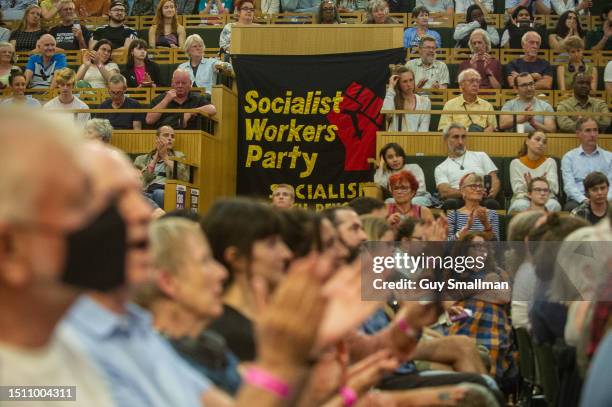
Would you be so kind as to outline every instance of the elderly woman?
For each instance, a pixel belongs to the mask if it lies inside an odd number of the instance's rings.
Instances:
[[[97,118],[88,120],[85,125],[85,132],[88,137],[94,139],[98,139],[104,143],[109,144],[111,140],[112,136],[113,127],[108,119],[99,119]]]
[[[366,17],[364,24],[399,24],[399,21],[389,15],[389,7],[388,3],[384,0],[372,0],[368,3]]]
[[[448,211],[447,215],[448,227],[448,240],[455,240],[461,238],[470,232],[475,231],[483,231],[488,239],[485,240],[500,240],[499,229],[499,218],[496,212],[479,205],[485,194],[484,181],[482,176],[474,173],[469,173],[464,175],[460,182],[459,186],[464,204],[460,209]]]
[[[415,18],[415,27],[410,27],[404,31],[404,48],[409,48],[418,47],[421,39],[426,36],[430,36],[434,38],[436,43],[436,47],[441,48],[441,37],[439,33],[433,30],[429,29],[429,11],[424,7],[415,7],[411,15]]]
[[[415,78],[414,73],[410,68],[400,65],[395,67],[393,74],[390,76],[386,93],[382,109],[395,110],[431,110],[431,103],[428,97],[414,93],[415,89]],[[393,114],[387,129],[389,131],[420,132],[428,132],[430,123],[430,114]]]
[[[253,19],[254,21],[255,4],[253,0],[238,0],[235,4],[235,9],[237,13],[238,20],[237,23],[229,23],[225,25],[220,35],[219,43],[220,51],[223,53],[231,54],[231,33],[232,29],[235,24],[246,25],[254,24]]]
[[[159,273],[157,281],[139,290],[136,295],[136,302],[150,311],[153,316],[153,325],[168,341],[182,358],[229,394],[235,394],[242,382],[237,369],[239,360],[226,348],[224,343],[205,329],[212,321],[220,316],[223,310],[221,294],[223,282],[227,276],[227,270],[213,258],[209,244],[198,224],[192,220],[176,217],[168,217],[152,223],[149,229],[149,235],[152,267]]]
[[[472,5],[467,9],[466,16],[466,22],[464,23],[457,24],[453,37],[457,42],[457,48],[466,48],[470,38],[470,34],[477,29],[481,29],[486,32],[490,43],[497,48],[500,40],[497,30],[494,26],[488,26],[483,10],[477,5]]]
[[[428,208],[413,204],[412,201],[419,187],[419,183],[413,174],[408,171],[403,170],[389,177],[389,187],[395,202],[387,204],[388,215],[387,216],[387,222],[392,228],[397,229],[403,220],[410,217],[424,220],[425,221],[433,221],[433,216],[431,212]]]
[[[9,85],[9,78],[11,73],[13,69],[19,69],[19,66],[14,65],[17,61],[17,57],[13,47],[9,42],[2,41],[0,44],[0,89],[3,89]]]
[[[484,30],[477,28],[470,35],[468,44],[472,54],[470,59],[463,61],[459,66],[459,73],[469,68],[476,70],[480,75],[480,88],[485,89],[500,89],[502,86],[502,67],[500,61],[490,54],[491,48],[491,43],[487,34]]]
[[[157,129],[156,138],[156,145],[154,149],[147,154],[138,156],[134,162],[135,167],[141,170],[143,178],[145,195],[154,201],[160,208],[164,208],[164,192],[166,180],[171,179],[178,179],[189,182],[189,170],[187,166],[181,163],[177,163],[177,174],[174,173],[175,166],[175,162],[170,159],[171,157],[184,158],[185,154],[179,151],[173,149],[175,138],[174,128],[167,126],[163,126]]]
[[[576,73],[583,73],[586,75],[591,77],[591,90],[597,90],[598,76],[598,72],[596,66],[586,62],[584,59],[584,44],[582,39],[577,36],[570,36],[563,41],[563,45],[569,56],[569,60],[567,64],[559,64],[557,68],[557,84],[559,90],[568,90],[572,88],[573,78]]]
[[[178,68],[182,68],[189,72],[191,80],[196,87],[205,88],[206,93],[211,94],[212,86],[216,84],[218,71],[223,70],[232,71],[232,67],[230,63],[220,61],[214,58],[204,58],[205,43],[202,38],[197,34],[188,36],[185,42],[184,49],[185,53],[189,56],[189,61],[180,64]]]
[[[17,52],[24,51],[32,51],[36,49],[38,40],[46,31],[42,28],[41,21],[41,8],[37,5],[34,4],[27,7],[20,23],[16,29],[12,32],[9,40]]]
[[[22,105],[41,108],[41,103],[29,95],[25,96],[26,85],[27,83],[25,75],[19,68],[12,70],[9,76],[8,84],[11,91],[11,97],[9,97],[0,101],[0,105],[8,105],[13,104]]]
[[[331,0],[323,0],[320,4],[318,10],[317,16],[317,20],[316,20],[318,24],[342,24],[342,19],[340,18],[338,9],[335,3]]]
[[[91,51],[83,50],[83,63],[79,68],[76,75],[77,81],[81,81],[85,82],[94,88],[106,88],[108,79],[114,74],[118,74],[120,70],[117,64],[112,61],[112,44],[109,40],[103,39],[96,43]]]
[[[548,138],[544,132],[536,131],[528,134],[518,155],[510,164],[510,180],[513,192],[512,201],[508,212],[517,212],[529,209],[530,205],[530,201],[527,196],[528,189],[528,185],[531,179],[538,177],[545,177],[548,182],[551,196],[546,204],[546,208],[550,211],[558,211],[562,209],[556,197],[559,191],[559,184],[557,166],[556,162],[553,158],[546,155]]]

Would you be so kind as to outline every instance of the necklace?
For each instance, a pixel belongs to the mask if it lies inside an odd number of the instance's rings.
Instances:
[[[451,160],[452,161],[460,167],[460,170],[464,170],[464,164],[466,153],[464,153],[462,158],[461,163],[457,162],[455,159],[449,157]]]

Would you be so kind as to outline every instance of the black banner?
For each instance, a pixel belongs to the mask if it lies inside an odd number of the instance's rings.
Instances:
[[[284,183],[292,185],[296,191],[296,202],[320,209],[326,204],[344,203],[362,194],[362,184],[371,180],[372,173],[366,159],[375,157],[375,143],[376,131],[382,128],[383,118],[380,114],[389,74],[389,65],[402,61],[405,51],[401,49],[371,52],[314,56],[232,56],[237,79],[239,96],[238,152],[237,192],[242,195],[270,196],[274,185]]]

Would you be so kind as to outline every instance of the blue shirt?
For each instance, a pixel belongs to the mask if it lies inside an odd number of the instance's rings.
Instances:
[[[612,399],[612,386],[610,386],[610,378],[609,374],[612,363],[612,332],[609,332],[599,345],[587,374],[586,380],[583,387],[580,406],[585,407],[604,407],[609,406]]]
[[[568,198],[577,202],[581,202],[586,199],[583,182],[587,175],[598,170],[607,176],[610,182],[612,179],[612,153],[599,147],[591,154],[587,154],[580,146],[564,154],[561,165],[564,186],[564,190]],[[609,189],[608,196],[608,200],[612,200],[612,188]]]
[[[49,65],[44,66],[43,55],[33,55],[29,58],[25,69],[32,71],[33,75],[29,87],[33,88],[50,87],[53,76],[56,70],[58,70],[67,67],[67,61],[64,54],[54,54],[51,58]]]
[[[508,76],[514,71],[518,73],[526,72],[531,73],[537,73],[543,76],[546,75],[552,77],[554,72],[553,68],[548,61],[541,59],[537,59],[533,62],[527,62],[522,58],[513,60],[505,66],[505,76]]]
[[[418,37],[417,30],[414,26],[405,30],[404,35],[404,48],[410,48],[419,46],[419,42],[421,37]],[[441,38],[440,34],[435,31],[428,29],[426,35],[435,38],[436,45],[439,49],[441,46]]]
[[[125,315],[116,314],[99,305],[88,296],[81,296],[73,305],[60,325],[60,335],[65,335],[71,340],[82,345],[84,349],[96,363],[104,375],[115,402],[120,407],[163,407],[200,406],[202,394],[210,388],[210,382],[194,370],[175,353],[171,346],[152,329],[150,314],[133,304],[129,304]]]
[[[201,63],[197,66],[195,76],[194,71],[190,61],[185,62],[179,65],[179,68],[185,69],[189,72],[190,78],[195,87],[204,87],[206,93],[211,94],[212,86],[216,84],[217,72],[215,68],[216,63],[217,64],[222,62],[213,58],[202,58]]]

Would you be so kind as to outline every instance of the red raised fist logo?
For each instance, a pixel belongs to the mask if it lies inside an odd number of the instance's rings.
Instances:
[[[344,92],[342,101],[339,105],[340,113],[332,111],[327,116],[328,121],[338,127],[339,137],[345,148],[345,157],[344,170],[353,171],[368,170],[367,158],[375,156],[375,144],[376,132],[380,129],[383,119],[380,111],[384,101],[370,89],[353,81]]]

